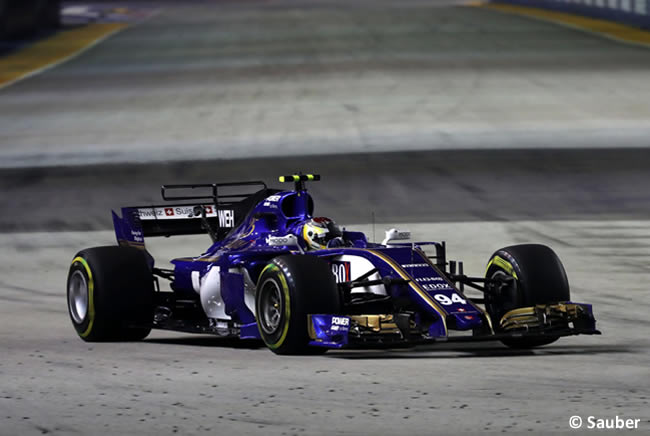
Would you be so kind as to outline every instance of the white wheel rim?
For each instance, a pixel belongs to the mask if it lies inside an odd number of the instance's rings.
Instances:
[[[268,334],[274,334],[279,328],[282,315],[282,309],[281,292],[277,283],[271,279],[267,279],[263,284],[260,291],[261,292],[260,299],[260,325],[263,331]]]
[[[87,281],[84,275],[80,270],[75,270],[71,277],[70,276],[68,291],[68,304],[70,313],[75,323],[80,324],[84,321],[88,311],[88,286]]]

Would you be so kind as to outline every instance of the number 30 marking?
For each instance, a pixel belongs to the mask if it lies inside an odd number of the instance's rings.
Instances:
[[[455,293],[451,295],[451,298],[446,295],[442,294],[435,294],[434,296],[435,300],[436,300],[443,305],[451,305],[454,303],[467,304],[466,300],[460,297],[461,296]]]

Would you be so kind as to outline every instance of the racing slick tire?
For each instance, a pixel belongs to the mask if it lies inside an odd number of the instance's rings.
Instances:
[[[154,280],[144,251],[133,247],[105,246],[85,249],[79,252],[74,258],[69,270],[67,285],[68,312],[75,329],[83,341],[92,342],[117,341],[136,341],[144,339],[150,332],[154,309]]]
[[[539,304],[547,304],[570,300],[570,294],[569,285],[565,270],[557,254],[550,248],[544,245],[536,244],[525,244],[506,247],[495,252],[489,260],[485,278],[493,278],[499,275],[515,277],[511,285],[504,287],[498,295],[494,296],[486,294],[486,309],[497,327],[504,314],[516,308],[529,307]],[[538,337],[506,338],[500,341],[512,348],[531,348],[549,344],[556,341],[559,337],[551,336]]]
[[[261,336],[267,347],[277,354],[316,354],[326,352],[326,348],[308,346],[308,314],[337,314],[340,309],[340,298],[334,276],[325,260],[311,255],[284,255],[275,258],[264,268],[257,283],[256,302],[256,317]]]

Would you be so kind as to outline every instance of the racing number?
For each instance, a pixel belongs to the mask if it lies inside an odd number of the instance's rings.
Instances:
[[[436,300],[443,305],[451,305],[454,303],[459,303],[464,305],[467,304],[466,300],[460,297],[461,296],[455,293],[451,295],[451,298],[444,294],[435,294],[434,296],[435,300]]]
[[[337,283],[341,283],[350,281],[350,262],[331,262],[331,269]]]

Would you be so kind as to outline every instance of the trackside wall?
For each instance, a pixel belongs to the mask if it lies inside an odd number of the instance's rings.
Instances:
[[[533,7],[572,13],[623,23],[650,30],[650,0],[497,0],[492,3],[502,3]]]
[[[0,40],[20,37],[29,36],[44,30],[53,29],[58,27],[60,23],[60,14],[61,0],[0,0]]]

